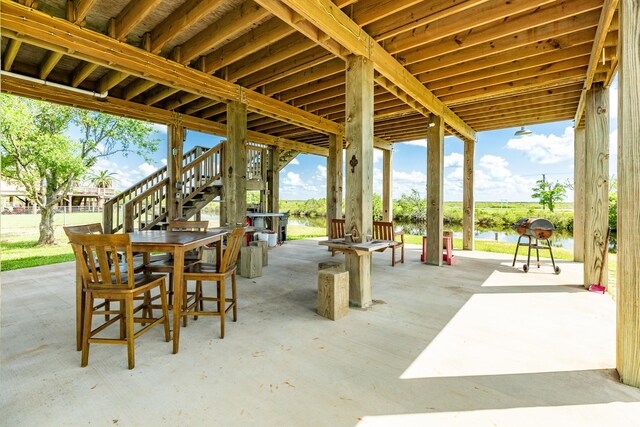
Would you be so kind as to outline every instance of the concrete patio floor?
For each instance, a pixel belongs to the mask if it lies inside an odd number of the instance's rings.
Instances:
[[[291,242],[269,251],[269,265],[260,279],[238,279],[239,320],[227,324],[225,340],[219,339],[219,318],[201,318],[182,329],[180,352],[173,356],[158,327],[136,341],[136,369],[126,370],[126,347],[92,345],[88,367],[80,369],[80,352],[75,351],[74,318],[74,264],[68,263],[2,273],[1,308],[0,424],[5,426],[58,425],[220,425],[303,426],[494,425],[631,426],[640,423],[640,390],[620,384],[615,369],[615,305],[608,295],[589,293],[580,286],[582,265],[561,261],[562,274],[555,276],[548,264],[527,274],[512,267],[510,255],[458,251],[455,266],[432,267],[419,263],[419,247],[409,246],[404,265],[390,266],[390,253],[374,254],[373,287],[374,306],[367,310],[351,308],[347,317],[334,322],[316,315],[317,263],[332,259],[327,249],[311,239]]]

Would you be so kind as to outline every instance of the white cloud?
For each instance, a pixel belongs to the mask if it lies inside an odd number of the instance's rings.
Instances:
[[[374,149],[373,154],[373,163],[375,164],[382,160],[383,156],[383,152],[382,150]]]
[[[547,135],[533,134],[511,139],[507,142],[507,148],[525,152],[532,162],[542,164],[551,164],[573,159],[573,145],[574,131],[572,127],[566,127],[562,136],[558,136],[553,134]]]
[[[168,159],[164,158],[160,160],[161,164],[164,166],[168,165],[167,164],[167,160]]]
[[[315,176],[326,180],[327,174],[327,169],[326,167],[322,165],[318,165],[317,168],[318,175]]]
[[[300,163],[298,159],[296,158],[292,159],[289,163],[291,165],[299,165]]]
[[[292,186],[298,185],[302,185],[303,183],[300,177],[300,175],[293,172],[288,172],[285,177],[283,181],[283,184],[288,185],[294,185]]]
[[[498,156],[488,155],[484,155],[479,161],[478,166],[487,170],[487,171],[492,177],[499,178],[506,178],[511,176],[512,174],[508,167],[508,162],[503,158]]]
[[[455,152],[452,152],[451,154],[444,157],[444,166],[445,168],[452,167],[460,167],[464,165],[464,158],[463,154]]]
[[[148,175],[152,174],[154,172],[158,169],[157,167],[145,162],[145,163],[142,164],[138,166],[138,168],[145,176]]]
[[[427,147],[427,140],[425,139],[419,139],[421,140],[417,140],[401,142],[403,144],[419,146],[423,147]]]

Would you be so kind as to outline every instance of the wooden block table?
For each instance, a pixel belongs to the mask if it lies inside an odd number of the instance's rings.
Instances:
[[[262,249],[258,246],[247,246],[241,247],[240,272],[241,276],[247,278],[253,278],[262,276]]]
[[[341,318],[348,314],[349,304],[349,273],[344,271],[332,268],[323,269],[318,272],[318,300],[317,313],[322,316],[332,320],[336,320]]]

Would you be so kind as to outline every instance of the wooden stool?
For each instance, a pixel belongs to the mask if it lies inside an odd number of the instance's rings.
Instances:
[[[346,270],[345,269],[344,263],[343,263],[336,261],[327,261],[325,262],[320,262],[318,265],[318,270],[322,270],[330,268],[333,268],[342,271]]]
[[[348,314],[349,304],[349,273],[332,268],[323,269],[318,272],[318,300],[317,313],[322,316],[332,320],[337,320]]]
[[[240,248],[241,257],[240,261],[241,269],[240,276],[247,278],[253,278],[262,276],[262,249],[258,246],[246,246]]]
[[[257,246],[261,248],[262,250],[262,265],[263,267],[268,265],[268,243],[265,241],[252,241],[251,243],[250,241],[250,246]]]

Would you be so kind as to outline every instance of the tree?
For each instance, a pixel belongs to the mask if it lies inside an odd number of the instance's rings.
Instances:
[[[25,189],[27,197],[40,209],[39,245],[55,244],[53,220],[56,206],[70,190],[74,182],[96,163],[99,158],[119,153],[125,156],[132,151],[150,161],[148,155],[157,150],[157,141],[148,138],[153,128],[146,123],[128,119],[3,94],[0,98],[0,139],[1,169],[4,179],[22,185]],[[80,133],[80,139],[72,139],[69,135],[72,127]]]
[[[115,180],[114,177],[115,173],[104,170],[100,170],[97,172],[95,172],[89,175],[90,182],[97,188],[111,188]]]
[[[536,186],[532,188],[533,194],[532,192],[531,198],[538,199],[543,208],[548,207],[551,212],[553,212],[555,208],[556,202],[562,201],[566,195],[566,190],[567,184],[563,184],[559,182],[551,183],[547,182],[544,178],[536,182]]]

